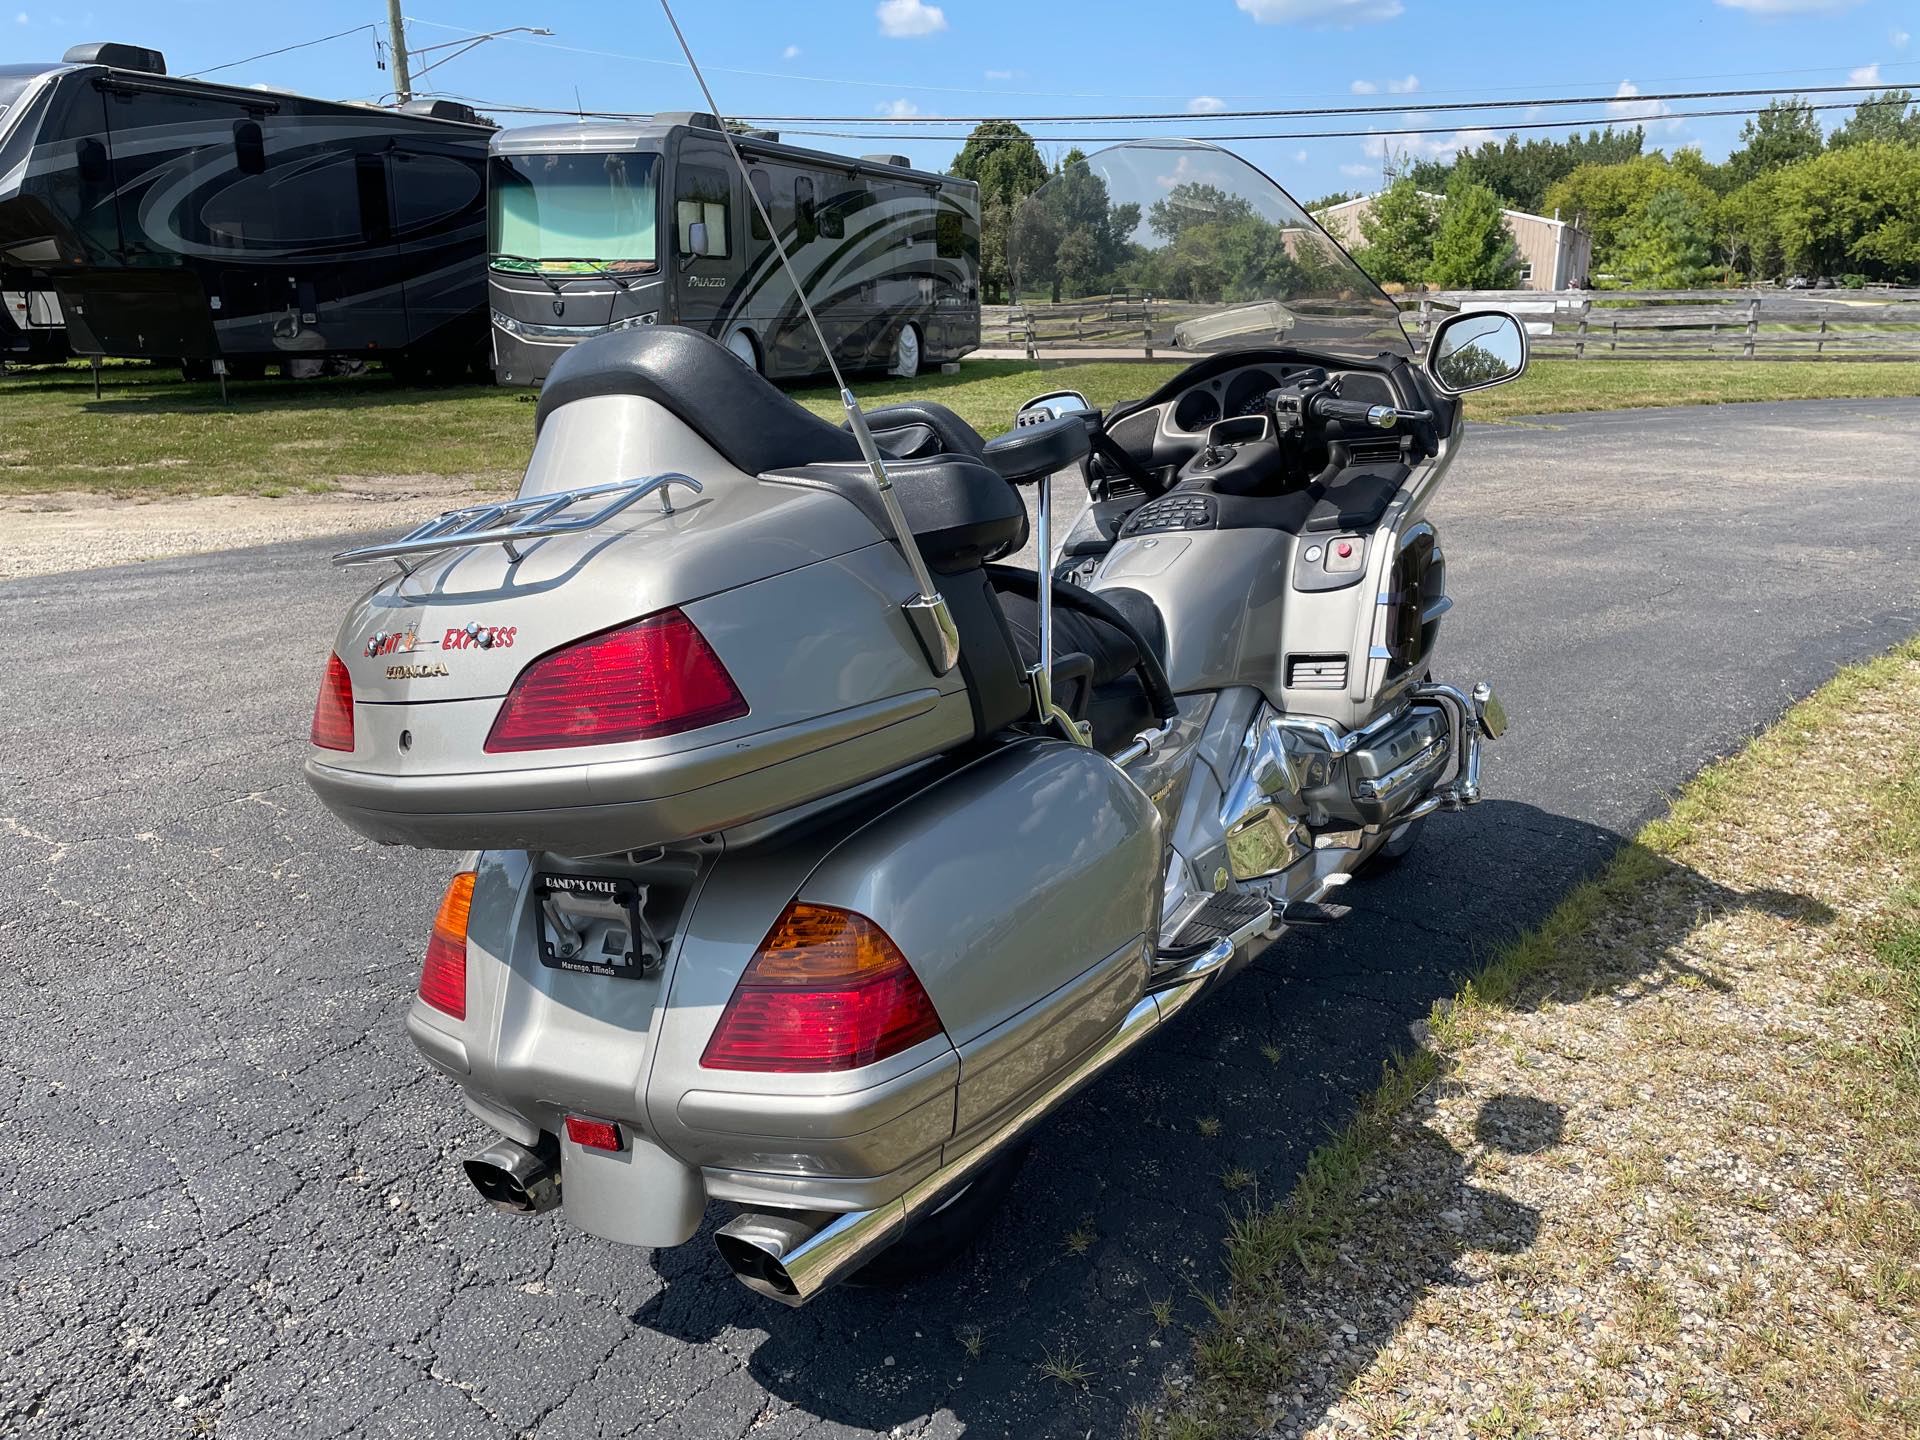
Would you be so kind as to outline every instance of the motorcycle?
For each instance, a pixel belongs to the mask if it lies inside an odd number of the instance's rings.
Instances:
[[[666,326],[609,333],[569,350],[539,396],[533,451],[516,499],[452,512],[337,561],[397,565],[345,618],[316,703],[307,780],[347,825],[378,842],[466,851],[435,918],[407,1031],[497,1138],[464,1164],[479,1195],[511,1214],[552,1210],[595,1235],[646,1247],[687,1243],[716,1202],[737,1210],[715,1236],[731,1272],[757,1293],[796,1306],[845,1278],[891,1280],[945,1262],[991,1221],[1042,1118],[1296,927],[1336,923],[1344,884],[1405,857],[1426,818],[1476,802],[1482,749],[1507,723],[1490,687],[1435,679],[1435,649],[1452,597],[1431,503],[1463,440],[1459,395],[1521,374],[1527,336],[1510,314],[1466,312],[1440,322],[1419,365],[1392,302],[1277,184],[1234,155],[1202,143],[1133,142],[1076,163],[1025,202],[1011,224],[1010,269],[1022,294],[1143,275],[1161,287],[1123,321],[1191,362],[1145,397],[1103,411],[1072,390],[1037,396],[994,441],[931,401],[820,420],[700,333]],[[1086,492],[1070,529],[1052,512],[1061,476]],[[1032,535],[1038,569],[1005,563]]]

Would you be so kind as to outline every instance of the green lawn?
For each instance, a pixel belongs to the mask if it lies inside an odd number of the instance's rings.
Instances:
[[[0,377],[0,495],[86,489],[125,495],[242,492],[269,494],[327,488],[343,478],[376,475],[471,475],[481,482],[504,482],[520,471],[531,441],[533,392],[477,386],[425,389],[402,387],[381,374],[349,380],[233,382],[231,406],[221,406],[216,385],[183,383],[170,368],[132,364],[109,366],[98,401],[86,366],[21,371]],[[1520,382],[1470,400],[1469,415],[1483,420],[1549,412],[1740,400],[1893,396],[1920,393],[1920,367],[1910,363],[1776,362],[1543,361]],[[1037,367],[1014,361],[970,361],[959,376],[927,375],[913,382],[863,378],[856,389],[869,407],[917,394],[947,404],[989,436],[1006,429],[1018,404],[1043,389],[1080,388],[1102,407],[1142,394],[1179,369],[1175,363],[1108,363]],[[816,387],[793,392],[808,407],[837,420],[840,405],[830,388]]]

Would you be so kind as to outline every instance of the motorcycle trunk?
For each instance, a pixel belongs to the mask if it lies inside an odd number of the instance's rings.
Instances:
[[[470,1109],[529,1148],[560,1136],[564,1206],[582,1228],[624,1242],[668,1246],[691,1237],[707,1198],[810,1211],[864,1210],[892,1199],[957,1155],[1113,1032],[1143,992],[1161,892],[1162,818],[1105,757],[1072,743],[1006,733],[1026,697],[978,553],[1024,520],[1003,483],[1009,513],[961,515],[920,534],[962,626],[964,666],[936,679],[898,605],[915,587],[902,557],[856,503],[834,489],[741,472],[672,412],[639,395],[575,399],[545,418],[522,495],[560,492],[586,478],[683,472],[701,477],[700,494],[674,493],[672,514],[643,501],[601,528],[528,546],[516,562],[499,544],[451,550],[369,593],[351,611],[335,647],[352,683],[353,748],[319,753],[306,770],[320,797],[353,828],[380,842],[474,851],[464,1018],[415,1000],[408,1030],[432,1064],[459,1080]],[[810,1075],[707,1068],[702,1050],[755,951],[794,900],[870,916],[905,957],[938,1013],[940,1032],[871,1066]],[[488,747],[508,692],[541,657],[667,611],[683,613],[737,689],[745,711],[694,729],[613,743],[519,751]],[[585,1148],[566,1136],[569,1113],[616,1123],[619,1149]]]

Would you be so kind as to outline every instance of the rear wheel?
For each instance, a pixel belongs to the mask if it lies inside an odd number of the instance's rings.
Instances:
[[[734,330],[726,339],[726,347],[738,360],[756,373],[761,373],[762,369],[758,347],[752,334],[745,330]]]
[[[984,1233],[1003,1204],[1031,1148],[1031,1142],[1022,1140],[986,1163],[973,1179],[942,1206],[913,1223],[901,1238],[851,1276],[848,1283],[861,1286],[889,1286],[905,1283],[947,1266],[973,1245]]]
[[[921,338],[917,326],[909,323],[902,326],[895,339],[889,373],[894,376],[905,379],[914,379],[919,370],[921,361]]]
[[[1402,824],[1390,832],[1387,841],[1361,865],[1356,873],[1361,876],[1384,874],[1396,868],[1414,848],[1427,821],[1425,817]]]

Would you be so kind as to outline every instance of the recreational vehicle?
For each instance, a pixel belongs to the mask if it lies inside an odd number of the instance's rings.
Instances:
[[[46,273],[58,298],[73,349],[80,354],[179,359],[189,375],[211,373],[217,360],[235,374],[262,373],[268,363],[334,356],[386,360],[399,371],[484,367],[484,164],[490,126],[464,106],[433,100],[396,111],[170,76],[159,52],[125,44],[73,47],[60,63],[0,65],[0,263]]]
[[[765,216],[777,227],[842,369],[883,368],[909,376],[928,363],[955,360],[979,345],[979,198],[974,183],[912,169],[901,156],[846,157],[784,145],[765,135],[738,135],[752,194],[747,195],[728,154],[718,119],[707,113],[662,113],[645,122],[586,121],[500,131],[489,145],[488,279],[496,378],[503,384],[539,384],[564,349],[591,335],[638,325],[669,324],[700,330],[725,344],[742,362],[773,379],[822,374],[826,364],[775,249]]]

